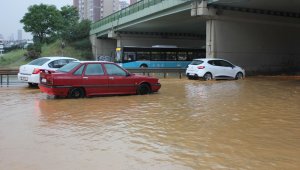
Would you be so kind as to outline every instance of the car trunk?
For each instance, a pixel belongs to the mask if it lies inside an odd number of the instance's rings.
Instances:
[[[198,68],[197,69],[198,65],[189,65],[187,69],[191,71],[196,71]]]
[[[34,65],[24,65],[22,66],[21,66],[19,70],[20,74],[27,75],[31,75],[33,73],[35,68],[39,69],[41,67]]]
[[[41,70],[40,75],[40,83],[46,85],[52,85],[53,83],[53,74],[51,74],[55,71],[43,70]]]

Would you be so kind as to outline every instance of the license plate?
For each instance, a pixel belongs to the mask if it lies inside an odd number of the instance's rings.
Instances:
[[[26,81],[28,81],[28,77],[21,77],[21,80]]]

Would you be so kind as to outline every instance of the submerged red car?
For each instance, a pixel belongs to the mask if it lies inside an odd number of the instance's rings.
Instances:
[[[151,93],[156,92],[161,88],[161,84],[157,81],[160,79],[154,77],[150,77],[132,74],[115,63],[102,61],[76,61],[68,64],[53,72],[45,70],[42,70],[40,77],[40,82],[39,87],[42,92],[59,97],[81,98],[86,96],[103,95],[126,94],[138,94],[142,95]]]

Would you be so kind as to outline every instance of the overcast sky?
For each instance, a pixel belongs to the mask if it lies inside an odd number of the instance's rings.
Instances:
[[[0,35],[1,33],[4,39],[9,39],[13,34],[16,41],[17,37],[17,30],[22,29],[23,31],[23,38],[31,38],[31,37],[30,33],[25,33],[23,29],[23,24],[20,23],[20,21],[28,10],[28,7],[35,4],[41,4],[41,3],[45,4],[54,5],[59,9],[63,6],[67,5],[71,5],[73,4],[73,0],[4,0],[1,2],[0,9]]]
[[[23,29],[23,24],[20,23],[20,21],[28,10],[28,7],[35,4],[41,4],[41,3],[50,5],[54,5],[59,9],[63,6],[69,5],[73,5],[73,0],[1,0],[0,7],[0,34],[2,34],[3,38],[7,40],[8,39],[13,35],[15,40],[17,39],[17,31],[21,29],[23,30],[23,39],[25,38],[29,38],[33,37],[29,33],[25,33]]]

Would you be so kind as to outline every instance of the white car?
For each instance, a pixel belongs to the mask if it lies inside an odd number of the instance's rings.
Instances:
[[[78,61],[77,59],[68,57],[62,57],[56,56],[58,57],[43,57],[36,59],[25,65],[20,66],[18,75],[18,79],[21,81],[26,82],[30,85],[28,86],[37,86],[40,81],[40,69],[52,70],[54,71],[68,63],[74,61]]]
[[[186,76],[190,79],[204,78],[202,79],[204,80],[219,79],[243,79],[245,76],[245,70],[238,66],[234,65],[228,61],[222,59],[212,58],[209,59],[207,58],[203,59],[194,59],[191,64],[189,64],[187,69],[186,72]]]

